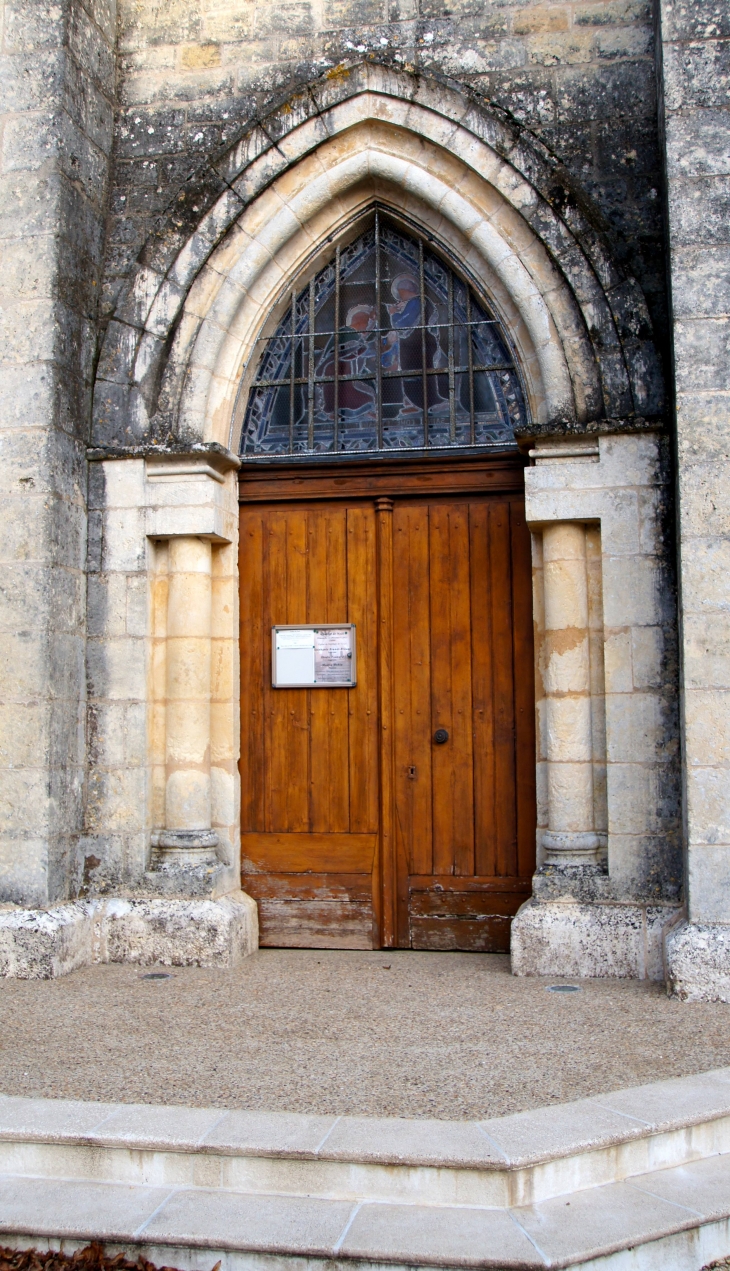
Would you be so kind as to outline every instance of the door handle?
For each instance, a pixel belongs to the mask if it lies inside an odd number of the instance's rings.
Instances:
[[[447,742],[449,738],[449,734],[447,730],[443,728],[438,728],[433,735],[434,744],[441,745]]]

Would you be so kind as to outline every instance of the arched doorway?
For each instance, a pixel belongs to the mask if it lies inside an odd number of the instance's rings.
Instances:
[[[377,208],[332,251],[332,257],[283,300],[258,343],[255,372],[242,393],[241,553],[242,885],[259,903],[261,944],[322,947],[502,950],[508,948],[510,918],[528,894],[535,861],[534,695],[529,536],[524,521],[522,467],[512,429],[526,417],[525,395],[509,338],[482,295],[411,227]],[[343,672],[332,651],[354,655]]]

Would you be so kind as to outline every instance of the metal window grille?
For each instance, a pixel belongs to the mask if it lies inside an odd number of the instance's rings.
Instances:
[[[244,459],[298,459],[375,454],[514,447],[514,427],[526,421],[526,405],[520,377],[505,331],[480,298],[418,235],[406,232],[376,208],[372,225],[348,246],[336,249],[333,259],[302,289],[293,291],[285,313],[273,335],[261,336],[257,343],[257,369],[246,400],[241,450]]]

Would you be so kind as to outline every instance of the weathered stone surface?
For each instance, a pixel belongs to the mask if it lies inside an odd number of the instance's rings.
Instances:
[[[143,965],[159,964],[168,965],[232,966],[258,947],[257,904],[242,892],[232,892],[218,900],[190,899],[111,900],[103,903],[97,960],[105,962],[131,962]]]
[[[670,994],[683,1001],[717,1001],[730,1002],[730,925],[682,922],[669,931],[666,938],[667,987]]]
[[[559,902],[543,903],[531,901],[523,905],[512,924],[511,949],[513,974],[570,977],[621,977],[660,980],[664,978],[662,955],[662,931],[677,915],[677,908]]]
[[[240,891],[232,891],[220,899],[156,898],[138,899],[86,900],[42,910],[15,908],[0,909],[0,977],[32,979],[56,978],[96,962],[128,962],[145,965],[233,966],[258,947],[257,906]]]
[[[32,910],[28,909],[0,910],[0,976],[27,979],[46,979],[60,977],[92,962],[94,939],[95,906],[88,902],[80,901],[47,910]]]

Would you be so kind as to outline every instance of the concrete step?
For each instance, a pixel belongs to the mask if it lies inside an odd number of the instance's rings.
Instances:
[[[730,1071],[723,1070],[476,1123],[360,1118],[0,1098],[0,1235],[2,1244],[75,1246],[93,1239],[142,1253],[156,1263],[207,1271],[220,1259],[225,1268],[332,1267],[346,1263],[514,1268],[586,1266],[600,1259],[600,1267],[693,1271],[730,1250]]]

